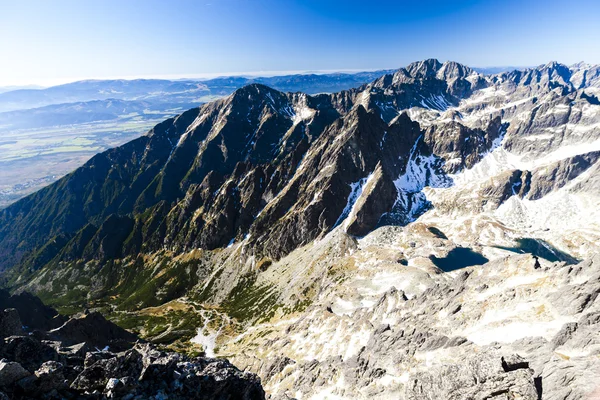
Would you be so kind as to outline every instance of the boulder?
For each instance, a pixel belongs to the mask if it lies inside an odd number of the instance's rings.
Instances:
[[[61,315],[54,309],[43,304],[39,298],[29,293],[25,292],[11,295],[8,291],[0,289],[0,309],[14,308],[18,311],[22,324],[30,329],[48,330],[56,328],[66,321],[65,317]]]
[[[2,352],[2,356],[12,361],[20,363],[23,367],[32,372],[38,369],[39,366],[46,361],[55,361],[59,359],[59,356],[55,349],[29,336],[14,336],[5,338],[5,344],[1,351]]]
[[[50,331],[39,330],[26,336],[7,336],[0,348],[0,354],[3,358],[0,362],[0,389],[8,393],[0,392],[0,400],[7,398],[26,399],[123,398],[134,399],[223,399],[258,400],[266,398],[259,379],[255,374],[241,371],[225,360],[198,358],[192,359],[182,354],[161,351],[148,343],[135,343],[136,337],[105,319],[99,313],[85,313],[69,320],[58,328]],[[6,335],[16,333],[21,324],[17,310],[8,309],[0,317],[0,325]],[[116,348],[128,346],[126,350],[118,352],[108,350]],[[102,351],[96,350],[98,346],[107,346]]]
[[[4,338],[9,336],[22,335],[23,333],[22,323],[17,310],[13,308],[9,308],[4,310],[5,311],[0,312],[0,337]]]
[[[26,377],[30,375],[30,373],[18,363],[9,361],[3,358],[0,362],[0,387],[7,387],[11,385],[21,379]]]
[[[106,346],[123,349],[130,348],[132,344],[138,340],[136,336],[107,320],[99,312],[92,312],[77,315],[70,319],[58,328],[53,330],[49,333],[49,337],[54,340],[59,340],[65,345],[73,345],[85,342],[87,345],[99,348],[105,348]]]
[[[261,399],[265,399],[265,394],[258,377],[252,373],[240,371],[227,361],[214,359],[209,360],[203,359],[195,359],[196,362],[188,363],[180,363],[178,366],[178,380],[182,386],[182,398],[192,398],[206,400],[213,399],[216,394],[219,394],[221,399],[238,399],[242,400]],[[204,362],[208,364],[203,368]]]
[[[35,371],[34,375],[38,378],[38,387],[40,393],[45,393],[54,390],[59,390],[66,386],[65,377],[63,373],[65,367],[61,363],[54,361],[49,361],[42,364],[39,369]]]

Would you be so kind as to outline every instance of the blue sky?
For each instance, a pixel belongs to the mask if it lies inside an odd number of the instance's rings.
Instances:
[[[600,1],[594,0],[518,0],[457,1],[421,0],[405,1],[345,0],[74,0],[0,0],[0,86],[25,83],[52,84],[86,78],[135,77],[181,77],[250,72],[326,70],[365,70],[401,67],[413,61],[426,58],[457,61],[473,66],[536,65],[555,60],[568,64],[583,60],[592,63],[600,63]]]

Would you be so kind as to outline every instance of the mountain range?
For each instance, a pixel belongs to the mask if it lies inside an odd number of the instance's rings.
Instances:
[[[385,74],[361,86],[328,94],[285,93],[255,81],[231,94],[161,122],[140,138],[99,154],[65,177],[0,211],[0,266],[7,286],[14,291],[31,291],[62,311],[96,308],[120,325],[158,343],[201,346],[207,354],[227,356],[239,366],[257,373],[273,398],[470,398],[583,399],[599,390],[592,378],[600,372],[599,301],[600,193],[600,66],[578,64],[571,67],[554,62],[528,69],[485,75],[462,64],[428,59]],[[568,393],[560,382],[569,382]]]
[[[285,91],[301,91],[309,93],[334,92],[365,84],[389,71],[318,74],[302,74],[271,77],[222,77],[203,81],[142,79],[134,80],[87,80],[46,88],[0,89],[0,167],[4,173],[0,182],[0,209],[54,181],[81,165],[96,153],[125,143],[137,137],[161,121],[209,101],[229,95],[235,90],[253,82],[259,82]]]
[[[42,107],[50,105],[102,100],[140,101],[187,105],[191,103],[197,103],[199,98],[207,96],[224,96],[241,87],[253,83],[261,83],[283,91],[295,91],[302,90],[310,94],[343,90],[368,82],[390,71],[382,70],[380,71],[351,73],[301,74],[268,77],[245,77],[241,76],[221,77],[204,80],[172,80],[150,79],[120,80],[85,80],[44,88],[25,88],[0,92],[0,108],[2,112]]]

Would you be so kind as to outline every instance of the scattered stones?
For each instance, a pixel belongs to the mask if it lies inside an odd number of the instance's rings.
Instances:
[[[405,285],[408,300],[396,301],[399,290],[390,289],[361,298],[351,291],[354,285],[365,281],[346,280],[344,286],[323,293],[321,302],[309,307],[302,318],[273,332],[264,333],[259,330],[247,340],[262,351],[261,357],[236,356],[233,362],[260,374],[266,389],[276,399],[304,398],[309,399],[334,398],[345,399],[364,398],[414,400],[449,399],[474,399],[589,400],[600,387],[597,378],[600,374],[600,302],[595,296],[600,262],[589,261],[568,265],[540,260],[541,268],[533,268],[535,257],[524,253],[497,260],[482,266],[467,268],[452,275],[438,274],[430,281],[417,281],[420,291]],[[323,313],[323,304],[338,304],[336,298],[351,299],[342,313]],[[223,350],[235,354],[237,346],[231,345]],[[372,269],[377,261],[372,255],[367,261]],[[406,270],[406,279],[413,276]]]

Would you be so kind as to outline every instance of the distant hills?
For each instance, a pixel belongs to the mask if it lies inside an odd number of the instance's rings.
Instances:
[[[50,105],[98,100],[116,99],[129,101],[140,100],[162,103],[180,104],[197,103],[209,100],[209,96],[221,97],[229,94],[238,88],[253,83],[260,83],[285,92],[302,91],[309,94],[346,90],[371,81],[391,71],[384,70],[370,72],[318,74],[303,74],[269,77],[222,77],[206,80],[176,80],[147,79],[125,80],[84,80],[43,89],[35,88],[23,88],[7,91],[0,90],[0,112],[34,108]]]

